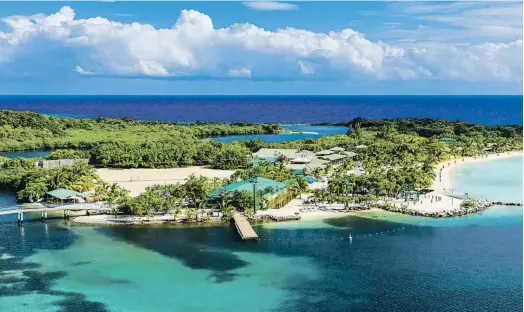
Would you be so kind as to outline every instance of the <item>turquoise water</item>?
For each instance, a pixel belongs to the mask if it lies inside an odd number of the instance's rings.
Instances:
[[[474,197],[486,197],[490,200],[519,202],[523,202],[523,197],[522,190],[517,188],[523,184],[523,178],[522,174],[523,168],[523,158],[520,156],[499,160],[495,160],[488,163],[481,163],[483,162],[464,164],[458,171],[452,172],[453,180],[457,182],[452,186],[461,192],[465,192]]]
[[[51,151],[17,151],[15,152],[0,152],[0,156],[3,156],[9,158],[21,158],[19,157],[26,158],[36,158],[45,157],[51,154],[53,152]]]
[[[306,139],[314,139],[322,136],[343,134],[347,133],[348,128],[341,126],[323,126],[301,125],[282,125],[283,129],[287,131],[302,131],[302,133],[293,133],[271,134],[238,135],[209,138],[213,140],[223,142],[229,142],[237,140],[245,140],[256,139],[258,138],[266,142],[278,142],[295,140]]]
[[[522,207],[494,207],[481,214],[462,218],[439,220],[393,215],[378,215],[364,218],[352,217],[319,221],[256,225],[255,229],[263,240],[257,243],[241,243],[232,225],[198,227],[162,226],[152,227],[107,227],[73,226],[59,219],[43,224],[39,222],[26,222],[23,228],[16,227],[15,217],[0,217],[0,311],[322,311],[522,311]],[[484,185],[483,194],[522,197],[521,157],[481,164],[458,170],[456,187],[472,194],[478,185]],[[4,195],[2,205],[13,201]],[[477,169],[485,172],[477,177]],[[487,168],[496,168],[488,174]]]

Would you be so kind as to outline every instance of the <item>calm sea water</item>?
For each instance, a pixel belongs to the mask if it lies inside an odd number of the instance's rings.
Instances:
[[[357,117],[384,118],[407,117],[427,117],[452,120],[458,119],[480,124],[522,124],[522,96],[0,96],[0,108],[23,110],[32,110],[43,113],[61,116],[90,117],[108,116],[113,117],[127,117],[146,120],[230,122],[236,121],[282,123],[283,124],[341,122]]]
[[[268,224],[255,226],[262,240],[255,244],[239,242],[233,226],[193,227],[107,227],[73,226],[60,220],[52,221],[46,225],[38,222],[27,222],[22,229],[15,225],[15,217],[0,218],[0,311],[299,311],[522,311],[522,207],[495,207],[481,214],[454,219],[438,220],[404,216],[378,215],[359,218],[352,217],[333,220]],[[494,161],[458,170],[456,187],[472,194],[476,191],[485,196],[522,197],[522,156],[512,159]],[[12,198],[4,195],[0,206],[13,204]],[[350,233],[354,238],[351,243],[346,239]]]
[[[347,133],[348,129],[347,127],[339,126],[324,126],[302,125],[282,125],[283,129],[287,131],[301,131],[301,133],[264,134],[244,135],[234,135],[219,137],[215,137],[210,139],[222,142],[229,142],[237,140],[256,139],[260,139],[266,142],[278,142],[295,140],[306,139],[313,139],[329,135],[338,135]]]

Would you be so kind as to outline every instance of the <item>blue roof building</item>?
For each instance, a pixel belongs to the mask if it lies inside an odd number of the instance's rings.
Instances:
[[[221,197],[223,192],[246,191],[253,192],[253,184],[251,179],[247,179],[229,184],[222,188],[218,188],[210,192],[210,199],[215,199]],[[273,180],[261,177],[257,177],[257,190],[264,190],[270,187],[273,189],[272,195],[279,193],[286,189],[286,184]]]

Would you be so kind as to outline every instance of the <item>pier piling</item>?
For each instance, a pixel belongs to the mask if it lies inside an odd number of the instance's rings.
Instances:
[[[24,221],[24,219],[23,212],[19,212],[18,215],[18,225],[22,226]]]

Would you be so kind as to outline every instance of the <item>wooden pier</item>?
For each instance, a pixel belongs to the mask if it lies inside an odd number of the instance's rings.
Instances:
[[[259,238],[257,234],[252,227],[245,217],[241,215],[236,215],[233,217],[235,225],[240,236],[244,241],[253,240],[258,240]]]
[[[63,211],[64,219],[69,219],[70,211],[86,211],[86,214],[89,215],[89,211],[108,212],[112,209],[90,204],[73,204],[71,205],[66,205],[54,207],[28,208],[22,208],[7,210],[0,211],[0,216],[5,215],[18,214],[17,221],[19,225],[23,225],[24,219],[24,213],[30,213],[41,212],[41,220],[43,221],[47,220],[48,212],[59,211]]]

